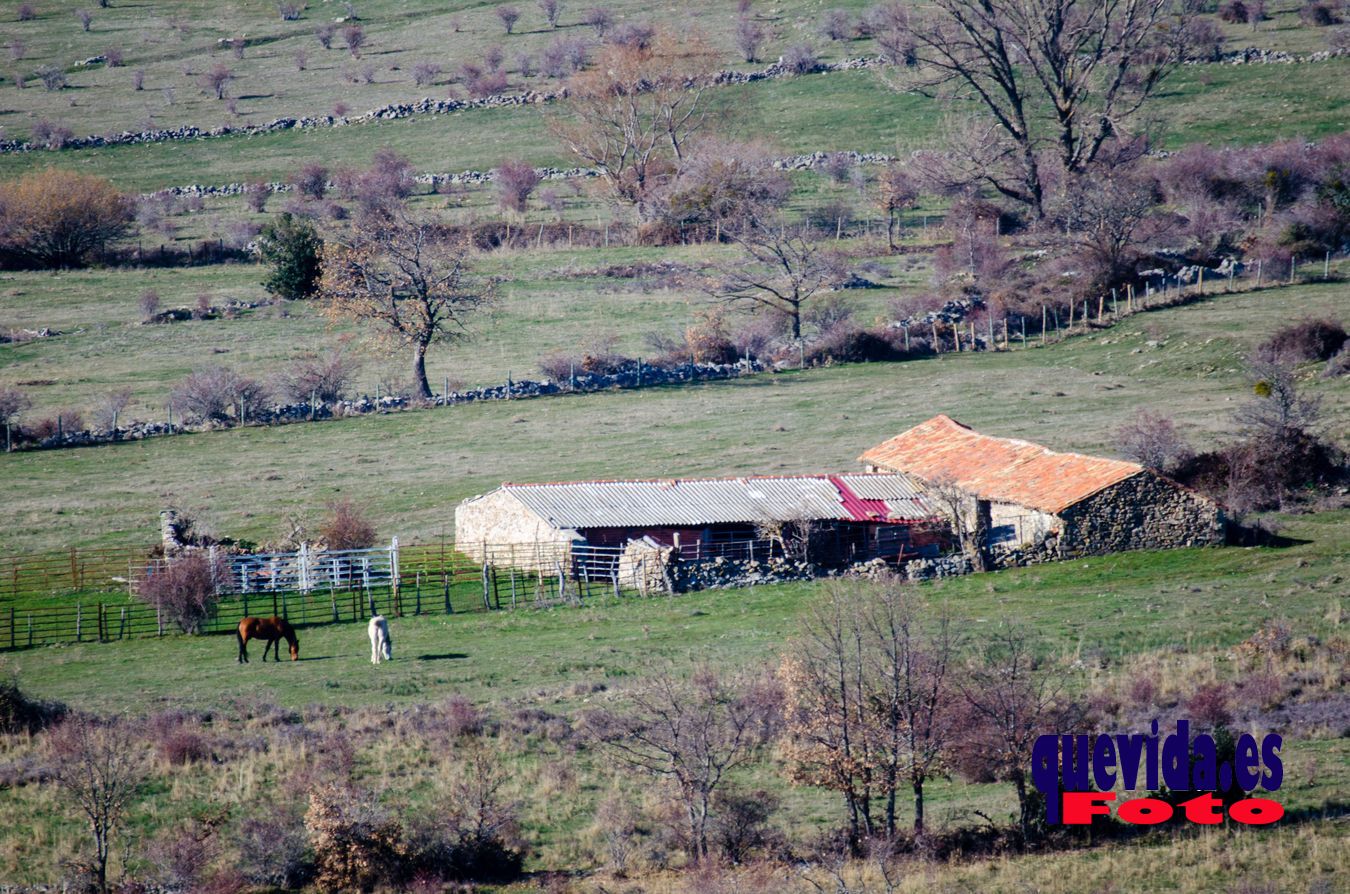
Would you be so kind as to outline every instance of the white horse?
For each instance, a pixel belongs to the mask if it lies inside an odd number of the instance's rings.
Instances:
[[[370,618],[368,625],[368,633],[371,645],[371,660],[373,664],[378,664],[382,660],[392,660],[392,642],[386,618],[380,614]]]

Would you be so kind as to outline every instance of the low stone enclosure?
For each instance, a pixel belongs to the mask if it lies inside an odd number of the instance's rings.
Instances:
[[[279,404],[253,411],[242,420],[230,418],[187,422],[173,419],[170,412],[164,422],[139,422],[113,430],[101,429],[61,431],[35,442],[12,444],[12,449],[53,449],[90,446],[196,431],[235,427],[241,424],[271,426],[392,412],[425,407],[442,407],[482,401],[515,400],[570,394],[632,389],[704,381],[725,380],[766,371],[767,365],[757,360],[750,359],[728,364],[706,363],[685,363],[663,368],[637,361],[612,374],[578,372],[566,381],[540,380],[511,380],[501,385],[447,392],[422,402],[401,396],[380,395],[330,402]]]

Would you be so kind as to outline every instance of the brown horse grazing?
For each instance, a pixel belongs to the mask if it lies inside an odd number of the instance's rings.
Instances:
[[[291,661],[298,661],[298,640],[293,628],[287,621],[280,617],[274,616],[269,618],[246,617],[241,620],[237,628],[238,654],[238,663],[247,663],[249,659],[246,649],[247,642],[251,639],[261,639],[266,641],[263,657],[265,663],[268,649],[274,649],[274,660],[279,662],[279,641],[283,638],[288,642]]]

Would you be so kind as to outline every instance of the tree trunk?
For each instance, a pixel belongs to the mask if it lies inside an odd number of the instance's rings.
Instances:
[[[916,836],[922,834],[924,830],[924,804],[923,783],[922,779],[915,779],[912,784],[914,796],[914,804],[915,812],[914,829]]]
[[[801,313],[799,304],[794,304],[790,313],[792,325],[792,335],[794,340],[800,340],[801,336]]]
[[[1024,842],[1030,840],[1030,821],[1025,778],[1020,771],[1014,774],[1014,780],[1019,806],[1019,826]]]
[[[894,211],[888,211],[887,216],[887,236],[889,249],[893,251],[897,249],[894,237],[896,222],[896,216]]]
[[[95,867],[97,884],[100,894],[108,894],[107,874],[108,854],[109,849],[106,835],[99,835],[96,829],[95,833],[96,849],[96,863]]]
[[[425,360],[427,345],[422,343],[416,343],[414,347],[413,375],[415,384],[420,398],[428,400],[432,398],[432,391],[427,377]]]

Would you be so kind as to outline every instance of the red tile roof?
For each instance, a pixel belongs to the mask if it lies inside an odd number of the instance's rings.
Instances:
[[[906,473],[929,482],[946,479],[982,499],[1021,505],[1056,514],[1106,488],[1145,471],[1135,463],[1071,453],[1058,453],[1031,442],[983,435],[945,415],[938,415],[865,452],[858,460],[879,468]]]

